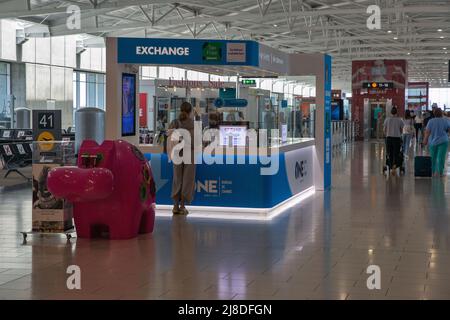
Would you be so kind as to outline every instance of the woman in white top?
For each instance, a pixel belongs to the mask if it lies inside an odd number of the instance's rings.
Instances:
[[[405,158],[407,159],[408,157],[410,144],[412,139],[414,135],[414,120],[411,114],[410,110],[406,110],[405,113],[405,117],[403,121],[404,122],[403,133],[403,153]]]
[[[416,114],[414,118],[414,125],[416,137],[416,143],[420,142],[419,141],[419,133],[421,138],[423,134],[423,116],[421,110],[418,110],[414,113]]]

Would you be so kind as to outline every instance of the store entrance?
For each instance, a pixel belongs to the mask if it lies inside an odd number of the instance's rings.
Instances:
[[[384,138],[383,128],[383,124],[386,117],[386,100],[370,100],[370,107],[371,117],[370,115],[371,123],[371,138],[374,139],[380,139]]]

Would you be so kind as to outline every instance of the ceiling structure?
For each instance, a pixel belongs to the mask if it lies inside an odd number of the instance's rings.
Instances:
[[[235,39],[255,40],[287,52],[328,53],[333,57],[333,81],[338,86],[349,88],[351,79],[351,61],[365,59],[407,59],[409,63],[409,81],[429,81],[433,87],[448,86],[448,63],[450,59],[450,0],[224,0],[179,0],[175,1],[149,0],[0,0],[0,18],[13,18],[35,23],[47,28],[50,35],[87,34],[96,36],[157,37]],[[381,7],[381,29],[370,30],[366,24],[371,14],[366,11],[371,4]],[[80,30],[67,27],[68,7],[74,5],[81,9]]]

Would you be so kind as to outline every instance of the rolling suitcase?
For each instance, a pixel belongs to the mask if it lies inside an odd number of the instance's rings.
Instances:
[[[416,177],[431,177],[432,175],[432,164],[431,157],[427,156],[416,156],[414,160],[414,173]]]

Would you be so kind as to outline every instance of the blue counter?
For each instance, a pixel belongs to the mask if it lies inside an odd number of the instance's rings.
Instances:
[[[313,143],[300,143],[296,145],[292,145],[288,148],[280,148],[278,155],[278,169],[274,175],[261,175],[261,169],[268,166],[260,163],[252,164],[251,160],[256,160],[255,156],[242,156],[234,155],[234,164],[216,164],[208,165],[204,163],[197,164],[196,171],[196,179],[195,196],[191,205],[197,207],[210,207],[253,209],[272,209],[289,199],[297,195],[314,188],[314,147]],[[170,197],[173,171],[173,165],[168,160],[167,154],[161,153],[145,153],[146,158],[150,161],[157,187],[157,194],[156,201],[157,205],[172,205],[173,203]],[[237,160],[244,164],[239,164]]]

